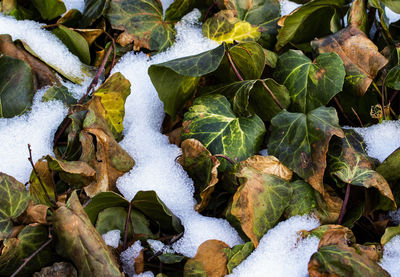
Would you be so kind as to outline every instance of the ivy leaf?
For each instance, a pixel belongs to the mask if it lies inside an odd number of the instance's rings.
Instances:
[[[261,119],[256,115],[249,117],[238,117],[232,112],[231,107],[227,99],[221,95],[211,95],[196,98],[188,112],[184,114],[183,128],[181,136],[183,140],[190,138],[194,138],[198,140],[213,154],[220,154],[225,155],[237,162],[244,160],[258,151],[262,142],[265,131],[265,126]],[[222,172],[228,167],[227,162],[223,160],[219,168]]]
[[[11,276],[23,262],[27,258],[49,239],[47,228],[43,225],[28,225],[23,228],[16,238],[7,238],[3,243],[0,259],[0,276]],[[54,253],[52,253],[51,245],[47,245],[28,262],[18,276],[29,276],[43,267],[49,265],[54,259]]]
[[[52,217],[54,229],[57,236],[57,248],[59,254],[66,257],[71,260],[77,269],[80,275],[85,276],[121,276],[118,265],[101,236],[96,230],[90,221],[79,201],[75,190],[68,200],[66,205],[60,207],[54,212]]]
[[[71,105],[76,104],[77,101],[68,90],[69,89],[64,86],[53,86],[46,90],[46,91],[42,98],[42,101],[45,102],[56,100],[59,100],[63,102],[66,106],[70,106]]]
[[[107,9],[109,5],[110,0],[86,0],[84,10],[82,15],[82,19],[80,22],[80,26],[83,28],[88,27],[86,26],[90,25],[102,15],[104,14]]]
[[[31,107],[34,93],[32,73],[31,69],[28,64],[24,61],[7,56],[3,54],[4,55],[0,55],[0,71],[3,72],[0,76],[0,117],[10,118],[22,114]]]
[[[378,51],[378,47],[361,31],[357,28],[353,26],[350,26],[330,36],[318,40],[312,41],[311,45],[318,50],[319,53],[324,53],[333,52],[338,54],[343,61],[346,71],[345,84],[352,89],[356,95],[364,95],[375,77],[376,77],[380,69],[384,67],[389,61]]]
[[[289,182],[292,178],[293,172],[279,161],[276,157],[272,156],[268,156],[254,155],[243,161],[239,163],[235,169],[235,173],[239,175],[243,168],[252,168],[260,172],[267,174],[274,175]]]
[[[398,1],[390,0],[381,0],[382,3],[396,13],[400,14],[400,3]]]
[[[394,237],[400,234],[400,226],[395,226],[397,227],[388,227],[386,228],[384,233],[381,238],[380,242],[383,246],[384,245],[388,242]]]
[[[297,44],[306,43],[315,38],[316,37],[321,37],[331,33],[331,21],[338,9],[344,5],[345,1],[343,0],[322,0],[318,1],[310,1],[299,8],[285,18],[282,27],[279,31],[277,38],[277,42],[276,49],[280,49],[289,43]]]
[[[375,188],[380,192],[381,196],[385,197],[390,204],[385,208],[393,209],[397,207],[390,187],[384,177],[377,172],[373,170],[374,164],[372,160],[366,155],[365,148],[365,144],[361,136],[357,134],[354,130],[344,130],[344,138],[340,139],[339,145],[335,151],[331,150],[328,154],[330,162],[330,174],[344,183],[367,188]]]
[[[225,8],[231,10],[237,15],[239,19],[246,21],[253,25],[260,27],[258,29],[261,33],[261,37],[259,41],[265,48],[271,48],[276,41],[275,37],[277,33],[277,22],[280,17],[280,4],[278,0],[267,0],[255,1],[247,0],[243,1],[239,0],[228,0],[223,2]]]
[[[90,55],[89,46],[87,42],[82,35],[75,31],[62,25],[58,25],[57,28],[52,29],[52,33],[58,37],[67,47],[71,52],[71,53],[75,55],[84,63],[90,65]]]
[[[232,249],[226,249],[226,250],[228,261],[227,265],[228,273],[231,274],[233,269],[237,266],[243,261],[253,252],[254,248],[254,244],[251,242],[247,242],[247,243],[239,245],[234,246]]]
[[[367,34],[368,30],[368,22],[367,5],[366,1],[362,0],[355,0],[351,5],[351,7],[348,14],[348,20],[349,24],[358,28],[362,31]]]
[[[112,27],[115,29],[125,31],[116,39],[123,47],[134,41],[135,49],[146,48],[155,51],[161,51],[167,48],[173,44],[175,37],[175,31],[172,24],[163,20],[163,12],[161,2],[157,0],[111,0],[109,8],[106,15]]]
[[[216,70],[220,64],[225,53],[225,46],[222,45],[214,49],[195,55],[177,59],[159,64],[150,66],[148,72],[153,84],[157,91],[160,99],[164,104],[164,109],[167,114],[174,118],[176,114],[193,96],[196,87],[199,81],[201,76],[212,72]]]
[[[298,180],[291,183],[290,184],[292,188],[292,195],[290,199],[289,205],[285,211],[285,216],[288,218],[298,215],[303,215],[308,214],[317,207],[317,203],[315,197],[314,189],[307,183],[302,180]]]
[[[291,110],[306,113],[314,109],[325,105],[338,93],[342,90],[345,76],[345,71],[342,60],[336,53],[327,53],[319,55],[314,62],[312,61],[300,51],[296,50],[290,50],[279,57],[276,70],[274,74],[276,81],[286,86],[289,90],[292,101]]]
[[[328,150],[329,141],[333,135],[344,138],[344,134],[338,123],[338,118],[335,108],[320,107],[306,114],[298,113],[291,113],[284,110],[272,119],[272,132],[269,139],[268,149],[270,154],[276,156],[280,161],[291,169],[308,182],[316,190],[323,195],[326,193],[323,185],[323,178],[326,166],[326,154]]]
[[[100,212],[105,209],[113,207],[125,207],[125,208],[129,206],[129,201],[120,195],[114,192],[110,191],[106,192],[101,192],[94,196],[89,203],[85,208],[85,211],[93,225],[96,223],[96,219],[99,213]]]
[[[160,224],[160,228],[165,231],[171,233],[179,233],[183,232],[183,227],[181,224],[180,219],[173,214],[157,195],[155,191],[139,191],[135,196],[132,201],[132,206],[144,214],[144,215]]]
[[[195,207],[195,210],[200,212],[208,205],[215,186],[218,181],[218,173],[217,169],[220,164],[219,160],[215,157],[196,139],[187,139],[182,142],[181,146],[182,150],[182,154],[178,160],[191,179],[193,180],[195,189],[195,197],[198,203]]]
[[[400,179],[400,173],[397,169],[399,168],[400,164],[400,148],[398,148],[383,161],[376,169],[376,171],[380,174],[389,182],[394,182]]]
[[[66,8],[64,3],[62,2],[64,1],[56,0],[32,0],[32,3],[34,7],[38,10],[41,16],[44,20],[51,20],[61,15],[66,12]]]
[[[112,75],[108,78],[105,81],[96,91],[94,94],[94,98],[99,98],[102,105],[104,109],[98,108],[102,116],[106,121],[117,142],[122,139],[123,124],[123,120],[125,115],[125,107],[124,107],[126,99],[130,94],[131,90],[130,89],[131,84],[121,73],[117,72]]]
[[[29,181],[30,186],[29,187],[29,192],[35,204],[44,204],[52,208],[53,204],[50,200],[55,200],[55,195],[53,181],[53,176],[50,170],[48,165],[48,161],[44,158],[42,158],[35,163],[35,168],[40,178],[40,182],[38,177],[34,171],[32,170]],[[48,198],[43,188],[44,187],[46,189],[47,193],[51,199]]]
[[[228,210],[227,219],[235,225],[239,223],[241,228],[248,238],[253,242],[256,248],[260,240],[265,233],[276,225],[287,207],[289,203],[292,192],[290,184],[286,181],[276,176],[261,172],[251,167],[244,167],[236,175],[239,179],[241,185],[233,197],[232,203]]]
[[[183,16],[192,10],[197,5],[196,0],[175,0],[175,1],[171,3],[165,12],[165,20],[169,22],[176,22],[180,20]]]
[[[230,248],[227,244],[221,241],[217,240],[207,240],[200,245],[195,256],[187,261],[184,267],[184,276],[192,277],[197,276],[224,276],[228,273],[226,265],[227,263],[227,256],[225,250]]]
[[[260,36],[260,32],[258,31],[258,27],[254,26],[247,22],[236,18],[233,12],[228,10],[222,10],[213,16],[207,19],[202,28],[204,36],[209,38],[220,43],[232,43],[235,41],[243,42],[250,41],[257,41]]]
[[[6,238],[11,233],[13,226],[13,221],[25,211],[28,206],[30,200],[28,191],[26,190],[24,185],[12,177],[3,173],[0,173],[0,235],[0,241]]]
[[[385,86],[386,86],[393,89],[398,90],[400,89],[400,65],[393,67],[388,73],[385,80]]]

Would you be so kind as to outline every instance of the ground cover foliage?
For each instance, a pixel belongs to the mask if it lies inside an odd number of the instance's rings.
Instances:
[[[400,3],[387,0],[297,0],[301,6],[288,15],[281,16],[279,0],[175,0],[164,13],[160,0],[86,0],[83,13],[73,9],[68,11],[60,0],[3,0],[0,7],[3,14],[39,22],[61,40],[82,63],[80,76],[75,76],[43,59],[22,40],[13,40],[9,34],[0,34],[0,117],[9,118],[22,115],[30,109],[36,90],[47,87],[42,101],[60,100],[70,109],[54,136],[53,152],[38,160],[32,160],[30,145],[26,152],[33,168],[29,180],[19,180],[0,172],[0,276],[34,276],[53,276],[54,272],[68,276],[124,276],[119,254],[139,240],[143,248],[130,262],[137,274],[151,270],[156,276],[224,276],[230,273],[257,248],[262,237],[280,222],[293,216],[310,214],[320,221],[321,227],[300,233],[303,238],[314,236],[321,240],[308,265],[309,276],[391,276],[379,264],[385,245],[400,232],[400,228],[390,219],[389,212],[397,210],[400,200],[400,151],[396,150],[382,162],[368,156],[364,138],[351,129],[398,119],[400,108],[398,93],[400,86],[400,22],[389,22],[385,14],[387,8],[400,14]],[[116,187],[117,179],[135,167],[135,161],[119,144],[124,135],[124,105],[132,84],[120,73],[109,74],[115,63],[128,51],[142,51],[150,57],[172,46],[176,37],[175,24],[195,7],[201,12],[203,35],[220,43],[218,47],[200,54],[151,65],[148,72],[166,112],[162,132],[183,149],[177,160],[194,182],[195,210],[204,215],[227,219],[240,235],[245,243],[231,247],[222,241],[208,240],[201,245],[194,257],[186,257],[169,247],[185,233],[182,222],[153,191],[140,191],[130,200],[123,197]],[[86,75],[94,78],[85,95],[77,100],[59,78],[80,84]],[[113,248],[107,245],[102,235],[119,229],[121,241]],[[269,156],[258,155],[259,151],[267,148]],[[155,247],[154,241],[163,242],[161,248]]]

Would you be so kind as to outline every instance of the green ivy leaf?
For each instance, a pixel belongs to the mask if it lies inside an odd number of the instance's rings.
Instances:
[[[165,20],[169,22],[176,22],[180,20],[183,16],[192,10],[196,5],[196,0],[175,0],[167,9],[165,13]]]
[[[13,226],[13,221],[24,212],[27,207],[30,200],[29,194],[24,185],[12,177],[3,173],[0,173],[0,237],[0,241],[6,238],[11,233]]]
[[[89,45],[82,35],[75,31],[62,25],[58,25],[57,28],[52,29],[52,33],[58,37],[67,47],[71,52],[71,53],[75,55],[84,63],[89,65],[91,60],[90,57]]]
[[[376,171],[380,174],[389,182],[394,182],[400,179],[400,172],[396,169],[400,168],[400,148],[398,148],[383,161],[376,169]]]
[[[251,242],[247,242],[247,243],[234,246],[232,249],[226,249],[227,257],[228,257],[228,261],[227,265],[228,273],[231,274],[233,269],[237,266],[243,261],[252,253],[255,248],[254,249],[254,244]]]
[[[400,234],[400,226],[395,226],[397,227],[388,227],[386,228],[384,233],[382,237],[381,238],[380,242],[383,246],[384,245],[388,242],[394,237]]]
[[[261,238],[267,231],[275,226],[279,221],[283,213],[288,206],[292,192],[290,184],[286,181],[274,175],[267,174],[250,167],[244,167],[236,175],[239,179],[241,185],[233,196],[233,200],[231,205],[228,209],[227,219],[231,221],[234,217],[234,226],[236,221],[240,224],[241,228],[248,238],[253,242],[255,247],[257,247]]]
[[[40,182],[38,177],[34,171],[32,170],[29,181],[30,185],[29,190],[31,197],[35,204],[43,204],[51,207],[54,205],[51,201],[55,200],[55,196],[52,171],[50,171],[47,160],[44,157],[35,163],[35,168],[40,178]],[[46,193],[47,191],[47,193],[51,199],[47,197]],[[43,186],[47,190],[45,191],[43,190]]]
[[[382,3],[396,13],[400,14],[400,2],[395,0],[381,0]]]
[[[196,87],[199,81],[201,76],[212,72],[216,70],[220,64],[225,53],[225,46],[222,45],[214,49],[192,56],[177,59],[163,63],[150,66],[148,72],[153,84],[157,91],[160,99],[164,104],[164,109],[167,114],[174,118],[176,114],[193,96]]]
[[[321,274],[325,275],[348,276],[358,277],[375,276],[379,277],[384,276],[386,277],[391,276],[375,262],[368,258],[365,254],[361,253],[352,247],[346,247],[339,245],[327,245],[319,248],[318,252],[314,253],[311,257],[308,267],[310,277],[321,276]]]
[[[393,67],[388,73],[386,77],[385,84],[388,87],[393,89],[398,90],[400,89],[400,65]]]
[[[38,10],[41,16],[44,20],[51,20],[61,15],[66,12],[66,8],[64,3],[60,0],[32,0],[32,3],[34,7]]]
[[[45,102],[56,100],[63,101],[64,105],[69,106],[75,104],[76,104],[77,101],[68,90],[69,89],[64,86],[53,86],[46,90],[46,91],[42,98],[42,101]]]
[[[225,43],[232,43],[235,41],[243,42],[248,41],[256,41],[260,38],[260,33],[257,26],[252,26],[249,22],[241,20],[236,17],[232,11],[226,10],[222,10],[213,16],[207,19],[202,28],[204,36],[216,41],[219,43],[227,42]]]
[[[342,90],[345,76],[345,71],[342,60],[336,53],[327,53],[319,55],[315,61],[312,61],[300,51],[296,50],[290,50],[279,57],[276,70],[274,74],[276,80],[287,87],[290,93],[292,100],[291,110],[306,113],[314,109],[325,105],[338,93]]]
[[[224,96],[220,95],[211,95],[196,98],[192,106],[184,116],[183,128],[181,136],[182,140],[190,138],[194,138],[200,141],[213,154],[220,154],[225,155],[237,162],[244,160],[258,151],[260,147],[266,130],[264,124],[260,118],[256,115],[249,117],[238,117],[232,112],[230,104]],[[228,167],[227,162],[223,159],[219,168],[222,172]]]
[[[0,258],[0,276],[11,276],[23,262],[27,258],[49,239],[47,228],[43,225],[28,225],[23,228],[16,238],[11,238],[7,239],[3,242],[2,251]],[[50,244],[45,247],[28,262],[18,276],[31,276],[35,271],[39,271],[43,267],[48,266],[54,259],[54,254]]]
[[[31,69],[28,64],[24,61],[0,54],[0,70],[2,73],[0,76],[0,117],[10,118],[22,114],[31,107],[34,93],[34,89],[32,73]]]
[[[107,11],[109,4],[110,0],[85,0],[85,5],[84,10],[82,16],[82,20],[80,21],[80,25],[83,29],[84,28],[91,24]]]
[[[339,125],[337,114],[335,108],[320,107],[306,114],[298,113],[291,113],[284,110],[274,117],[271,122],[272,126],[272,132],[269,139],[268,149],[270,154],[276,156],[280,161],[291,169],[308,182],[316,190],[323,195],[326,193],[323,185],[323,177],[326,166],[326,154],[328,150],[329,141],[333,135],[340,137],[345,136]]]
[[[285,211],[285,215],[287,218],[298,215],[302,215],[309,214],[317,205],[315,197],[315,192],[313,188],[306,182],[302,180],[298,180],[291,183],[290,184],[292,188],[293,193],[290,199],[289,205]]]
[[[128,44],[133,41],[137,49],[144,48],[155,51],[161,51],[167,48],[173,44],[175,37],[175,31],[172,24],[163,20],[163,12],[161,2],[157,0],[111,0],[109,9],[106,15],[113,28],[124,31],[124,33],[118,39],[123,46]]]
[[[344,138],[338,140],[337,146],[328,153],[330,166],[329,167],[330,175],[344,183],[367,188],[374,188],[378,190],[383,197],[385,197],[390,204],[384,208],[394,209],[396,205],[391,189],[384,177],[374,170],[374,163],[367,155],[365,151],[365,144],[361,136],[353,130],[344,130]]]
[[[171,233],[179,233],[183,232],[183,226],[182,226],[179,218],[174,215],[157,195],[155,191],[139,191],[135,196],[132,201],[132,206],[144,214],[148,218],[157,222],[160,224],[160,228],[165,231]]]
[[[75,190],[68,200],[65,206],[59,207],[53,214],[52,219],[55,232],[57,236],[57,250],[59,254],[71,260],[81,276],[121,276],[118,264],[99,233],[95,229],[80,203]]]
[[[277,38],[277,43],[276,48],[280,49],[289,43],[297,44],[306,43],[317,37],[327,36],[331,31],[331,21],[338,9],[344,6],[345,0],[320,0],[318,1],[310,1],[302,6],[293,13],[287,16],[284,21],[283,26],[279,31]]]

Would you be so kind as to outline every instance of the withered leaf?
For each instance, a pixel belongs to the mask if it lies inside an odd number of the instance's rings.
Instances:
[[[378,50],[378,47],[361,31],[356,27],[350,26],[330,36],[317,40],[312,41],[311,44],[320,53],[334,52],[338,54],[343,61],[346,71],[345,84],[346,84],[353,89],[356,95],[362,95],[366,92],[373,80],[381,69],[389,62]]]
[[[45,189],[46,189],[47,193],[51,199],[48,198],[40,182],[38,177],[32,169],[29,181],[30,184],[29,189],[30,194],[35,204],[43,204],[49,206],[49,207],[53,205],[51,201],[55,199],[53,180],[52,174],[49,168],[47,160],[44,157],[36,162],[35,167],[36,170]]]
[[[214,190],[214,187],[218,181],[218,168],[220,164],[219,160],[211,154],[201,142],[195,139],[187,139],[181,144],[182,154],[178,161],[186,171],[188,173],[189,177],[193,179],[195,188],[195,196],[198,202],[195,208],[198,211],[202,211],[209,203],[211,195]]]
[[[52,217],[54,229],[57,236],[57,242],[59,254],[64,256],[70,259],[78,270],[79,276],[105,276],[109,277],[114,276],[122,277],[117,261],[114,258],[101,236],[96,230],[90,221],[79,201],[75,190],[68,200],[66,205],[60,207],[54,212]]]
[[[230,248],[227,244],[221,241],[217,240],[208,240],[200,245],[194,258],[188,260],[185,265],[184,270],[184,277],[197,276],[221,277],[228,274],[227,267],[226,267],[228,260],[225,250]]]

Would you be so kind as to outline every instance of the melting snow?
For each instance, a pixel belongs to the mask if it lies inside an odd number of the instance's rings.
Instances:
[[[120,240],[121,231],[117,229],[115,230],[111,230],[106,233],[102,235],[102,237],[107,245],[113,247],[113,248],[117,248],[119,244]]]
[[[400,121],[385,121],[380,124],[373,125],[369,127],[361,128],[354,128],[364,139],[367,146],[367,154],[372,157],[377,158],[381,162],[386,159],[389,155],[399,147],[400,147]]]
[[[23,183],[28,181],[32,169],[28,160],[29,154],[26,144],[31,144],[33,160],[36,161],[45,155],[53,153],[52,148],[52,138],[59,125],[67,114],[67,109],[60,101],[42,102],[40,100],[46,89],[44,88],[36,93],[31,111],[19,117],[7,118],[0,118],[0,172],[8,174],[14,177],[19,181]]]
[[[390,273],[391,276],[396,277],[400,276],[400,262],[399,264],[400,258],[400,235],[397,235],[384,245],[384,252],[382,260],[380,261],[380,265],[386,270]]]
[[[281,16],[284,16],[289,14],[297,8],[303,5],[292,2],[288,0],[282,0],[280,1],[281,11]]]
[[[63,0],[64,4],[65,4],[66,8],[67,11],[71,9],[76,9],[83,13],[85,4],[84,1],[80,0]]]
[[[310,230],[319,226],[318,220],[308,216],[294,216],[285,221],[281,222],[274,228],[268,231],[261,240],[259,245],[248,258],[235,268],[230,276],[235,277],[246,276],[259,277],[271,276],[278,277],[284,277],[288,276],[295,277],[303,277],[308,276],[307,265],[312,254],[317,251],[319,240],[315,237],[310,237],[301,240],[297,232],[301,230]]]
[[[223,219],[209,218],[201,215],[194,211],[193,183],[181,166],[176,163],[175,158],[182,153],[177,146],[169,144],[168,138],[160,133],[160,129],[164,116],[163,105],[158,96],[147,73],[148,67],[152,64],[160,63],[177,58],[200,53],[218,46],[215,42],[205,39],[202,35],[201,28],[197,25],[197,21],[200,16],[200,12],[195,10],[184,17],[177,27],[177,39],[174,45],[165,52],[156,55],[150,59],[144,54],[127,53],[116,66],[113,71],[122,73],[131,83],[131,94],[128,98],[125,107],[126,113],[124,121],[124,138],[121,142],[121,146],[135,159],[136,164],[132,171],[121,177],[117,183],[117,187],[127,199],[132,199],[139,190],[155,190],[158,195],[175,214],[180,217],[185,228],[184,237],[173,245],[176,251],[191,257],[195,255],[198,247],[201,243],[209,239],[216,239],[221,240],[232,246],[242,241],[234,229]]]
[[[385,7],[385,13],[388,18],[390,23],[396,22],[396,21],[400,20],[400,14],[394,12],[390,9],[387,7]]]
[[[128,274],[130,276],[135,276],[135,271],[133,266],[134,264],[134,260],[138,257],[140,253],[143,248],[140,241],[138,240],[128,248],[124,251],[121,254],[120,258],[124,272]]]

